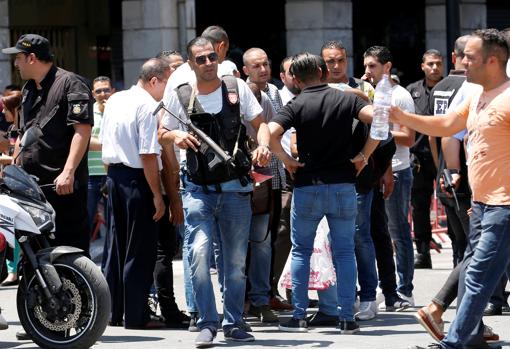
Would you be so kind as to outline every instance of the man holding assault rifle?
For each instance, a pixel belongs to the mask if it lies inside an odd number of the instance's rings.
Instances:
[[[270,158],[268,129],[261,116],[262,109],[246,84],[242,80],[231,77],[217,78],[218,57],[210,40],[198,36],[187,45],[188,62],[196,76],[196,85],[180,85],[165,101],[166,109],[184,121],[190,120],[222,149],[219,149],[199,132],[192,132],[168,112],[164,115],[159,133],[159,140],[162,145],[175,144],[181,149],[181,163],[183,167],[183,205],[185,216],[185,232],[184,243],[188,244],[192,283],[199,313],[198,326],[201,332],[196,339],[196,347],[210,346],[216,334],[219,320],[209,270],[211,247],[213,241],[219,242],[220,249],[217,262],[220,272],[220,282],[223,287],[224,320],[222,324],[225,340],[245,342],[253,341],[254,337],[243,330],[242,318],[245,290],[245,266],[251,218],[251,206],[250,193],[253,189],[248,175],[252,163],[266,167]],[[246,131],[243,123],[250,123],[257,131],[258,147],[250,155],[245,146]]]

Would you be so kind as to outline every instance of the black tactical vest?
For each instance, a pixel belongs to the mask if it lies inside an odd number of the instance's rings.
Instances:
[[[198,185],[216,185],[234,179],[239,179],[244,187],[249,183],[248,173],[251,168],[251,156],[246,145],[247,138],[245,126],[241,123],[239,94],[236,77],[231,76],[223,76],[221,85],[223,102],[221,111],[216,114],[205,113],[198,100],[194,99],[192,111],[188,112],[192,91],[192,87],[188,84],[184,84],[177,87],[176,91],[180,102],[187,115],[193,124],[207,134],[213,141],[234,158],[233,163],[223,163],[217,166],[212,171],[207,165],[209,161],[202,153],[188,149],[186,155],[186,169],[189,180]]]

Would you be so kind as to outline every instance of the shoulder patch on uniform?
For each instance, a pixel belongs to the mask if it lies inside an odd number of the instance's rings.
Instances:
[[[79,104],[73,104],[72,107],[72,113],[75,114],[80,114],[82,111],[82,106]]]
[[[236,104],[238,101],[238,96],[237,92],[228,92],[228,98],[230,103],[232,104]]]

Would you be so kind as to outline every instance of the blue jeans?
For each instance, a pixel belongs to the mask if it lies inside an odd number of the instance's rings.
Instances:
[[[221,241],[220,250],[220,259],[222,265],[218,265],[218,269],[223,271],[223,279],[224,289],[223,296],[224,312],[223,329],[227,330],[233,327],[242,320],[246,282],[245,267],[251,218],[251,202],[249,193],[225,192],[220,193],[212,192],[207,194],[199,187],[185,189],[183,196],[183,204],[185,219],[185,241],[188,247],[188,257],[190,264],[193,290],[200,317],[197,325],[201,329],[208,327],[217,329],[219,318],[216,306],[210,271],[210,262],[211,246],[213,239]]]
[[[184,279],[185,300],[187,309],[189,313],[193,313],[198,312],[194,296],[192,284],[191,279],[191,273],[189,261],[188,256],[188,244],[185,238],[184,229],[184,225],[180,225],[175,227],[182,238],[182,256]]]
[[[504,273],[510,274],[510,205],[498,206],[488,205],[475,201],[472,205],[472,213],[470,219],[470,232],[468,246],[462,264],[459,282],[458,301],[458,308],[456,317],[449,329],[447,336],[441,343],[445,348],[490,348],[483,339],[483,327],[482,318],[484,309],[501,278]]]
[[[97,211],[97,207],[100,200],[103,200],[104,205],[106,208],[106,203],[104,199],[100,190],[106,181],[106,176],[89,176],[88,183],[87,205],[89,232],[92,232],[94,227],[93,225],[94,221]]]
[[[271,287],[269,277],[271,269],[271,236],[267,234],[269,227],[269,213],[252,216],[250,236],[250,261],[248,271],[248,277],[250,284],[250,288],[248,295],[250,302],[255,306],[269,305],[269,294]]]
[[[414,265],[414,253],[408,217],[411,187],[412,185],[412,175],[411,168],[393,172],[394,182],[394,189],[392,194],[386,201],[386,211],[388,218],[388,226],[391,238],[395,246],[396,252],[396,262],[397,272],[399,279],[397,291],[406,296],[412,296],[413,287]]]
[[[357,193],[357,201],[358,213],[356,217],[355,250],[358,274],[358,280],[360,287],[360,301],[364,302],[369,301],[374,301],[376,298],[376,290],[378,283],[378,278],[376,266],[376,260],[375,249],[371,234],[371,209],[373,194],[373,189],[365,194]]]
[[[319,222],[325,215],[329,226],[333,260],[339,282],[337,289],[337,296],[340,309],[340,318],[350,320],[354,319],[353,310],[356,288],[356,268],[354,246],[355,221],[357,212],[355,191],[354,184],[348,183],[328,184],[299,187],[294,189],[291,211],[291,233],[292,249],[291,253],[292,301],[294,308],[293,318],[302,319],[306,317],[306,310],[309,304],[308,293],[308,288],[310,269],[310,259],[313,249],[313,244]]]

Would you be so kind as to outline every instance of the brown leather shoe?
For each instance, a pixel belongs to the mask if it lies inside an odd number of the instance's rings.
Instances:
[[[289,311],[293,310],[293,306],[285,301],[286,300],[282,300],[277,297],[272,297],[269,302],[269,305],[272,310],[281,311]]]

